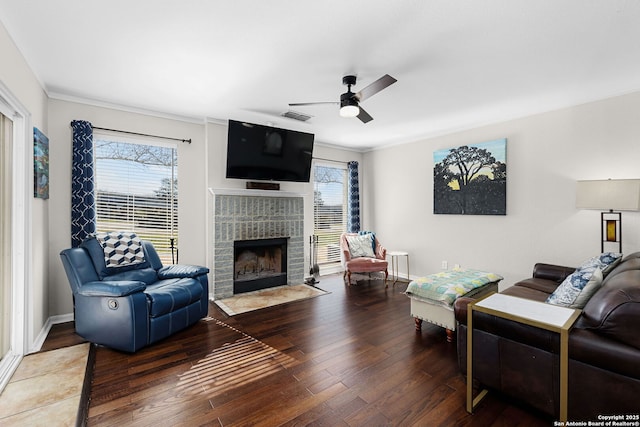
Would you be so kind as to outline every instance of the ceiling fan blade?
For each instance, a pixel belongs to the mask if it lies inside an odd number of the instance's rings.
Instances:
[[[396,79],[392,77],[387,74],[385,75],[361,90],[355,95],[358,100],[362,101],[376,94],[397,81]]]
[[[335,105],[339,105],[339,102],[312,102],[308,103],[290,103],[287,105],[292,106],[304,106],[317,105],[330,104]]]
[[[357,116],[357,118],[361,120],[363,123],[367,123],[374,119],[360,106],[359,105],[360,112]]]

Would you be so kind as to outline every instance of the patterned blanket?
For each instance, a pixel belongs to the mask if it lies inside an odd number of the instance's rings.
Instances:
[[[419,278],[410,282],[405,293],[408,297],[434,304],[451,307],[456,299],[472,290],[494,282],[498,282],[504,278],[497,274],[475,270],[465,269],[454,269]]]

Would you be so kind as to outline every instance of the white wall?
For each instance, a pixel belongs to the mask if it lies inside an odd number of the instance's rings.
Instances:
[[[94,126],[192,140],[191,144],[178,142],[179,212],[179,242],[180,263],[206,265],[206,233],[205,226],[207,193],[206,184],[206,148],[204,123],[200,124],[73,102],[51,99],[49,105],[50,171],[50,225],[49,260],[49,311],[51,316],[73,313],[71,291],[59,257],[59,251],[71,246],[71,180],[72,132],[70,124],[71,120],[86,120],[91,122]]]
[[[449,135],[386,148],[367,153],[363,158],[367,166],[365,176],[365,213],[387,248],[410,252],[410,276],[426,275],[441,270],[441,261],[448,261],[450,269],[455,263],[465,267],[495,271],[505,277],[500,289],[530,275],[535,261],[574,265],[600,252],[600,216],[598,211],[584,211],[575,209],[575,181],[585,179],[640,178],[640,93],[622,96]],[[433,215],[433,151],[492,140],[507,137],[507,216]],[[640,250],[640,212],[624,212],[623,217],[623,253],[629,253]]]
[[[27,198],[31,214],[29,227],[32,238],[27,247],[30,251],[27,255],[27,263],[29,270],[26,275],[28,282],[24,284],[30,297],[27,303],[29,307],[27,339],[29,348],[39,335],[48,317],[47,293],[48,287],[47,273],[48,267],[48,251],[49,231],[48,227],[49,205],[47,200],[32,198],[33,178],[32,173],[28,178],[30,185],[30,193]],[[36,127],[48,136],[47,119],[47,97],[39,82],[5,30],[4,26],[0,23],[0,80],[11,93],[30,113],[30,126]],[[25,161],[27,165],[27,170],[31,171],[33,163],[33,140],[27,142],[28,146],[24,150],[29,153]]]

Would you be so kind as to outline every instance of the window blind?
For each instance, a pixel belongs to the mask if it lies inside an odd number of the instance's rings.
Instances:
[[[172,254],[171,244],[172,238],[177,249],[178,225],[177,159],[177,150],[175,146],[149,144],[125,141],[108,136],[94,135],[96,178],[96,227],[98,232],[111,231],[134,231],[141,239],[151,241],[164,264],[170,264],[177,258],[177,253]]]
[[[314,168],[314,234],[318,236],[317,260],[318,264],[336,263],[340,261],[340,244],[339,240],[341,233],[346,232],[347,218],[347,171],[346,166],[327,165],[317,164]]]

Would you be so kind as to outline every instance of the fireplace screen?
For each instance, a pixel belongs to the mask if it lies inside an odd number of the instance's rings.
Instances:
[[[287,239],[283,238],[273,239],[234,241],[234,294],[283,285],[287,285]]]

